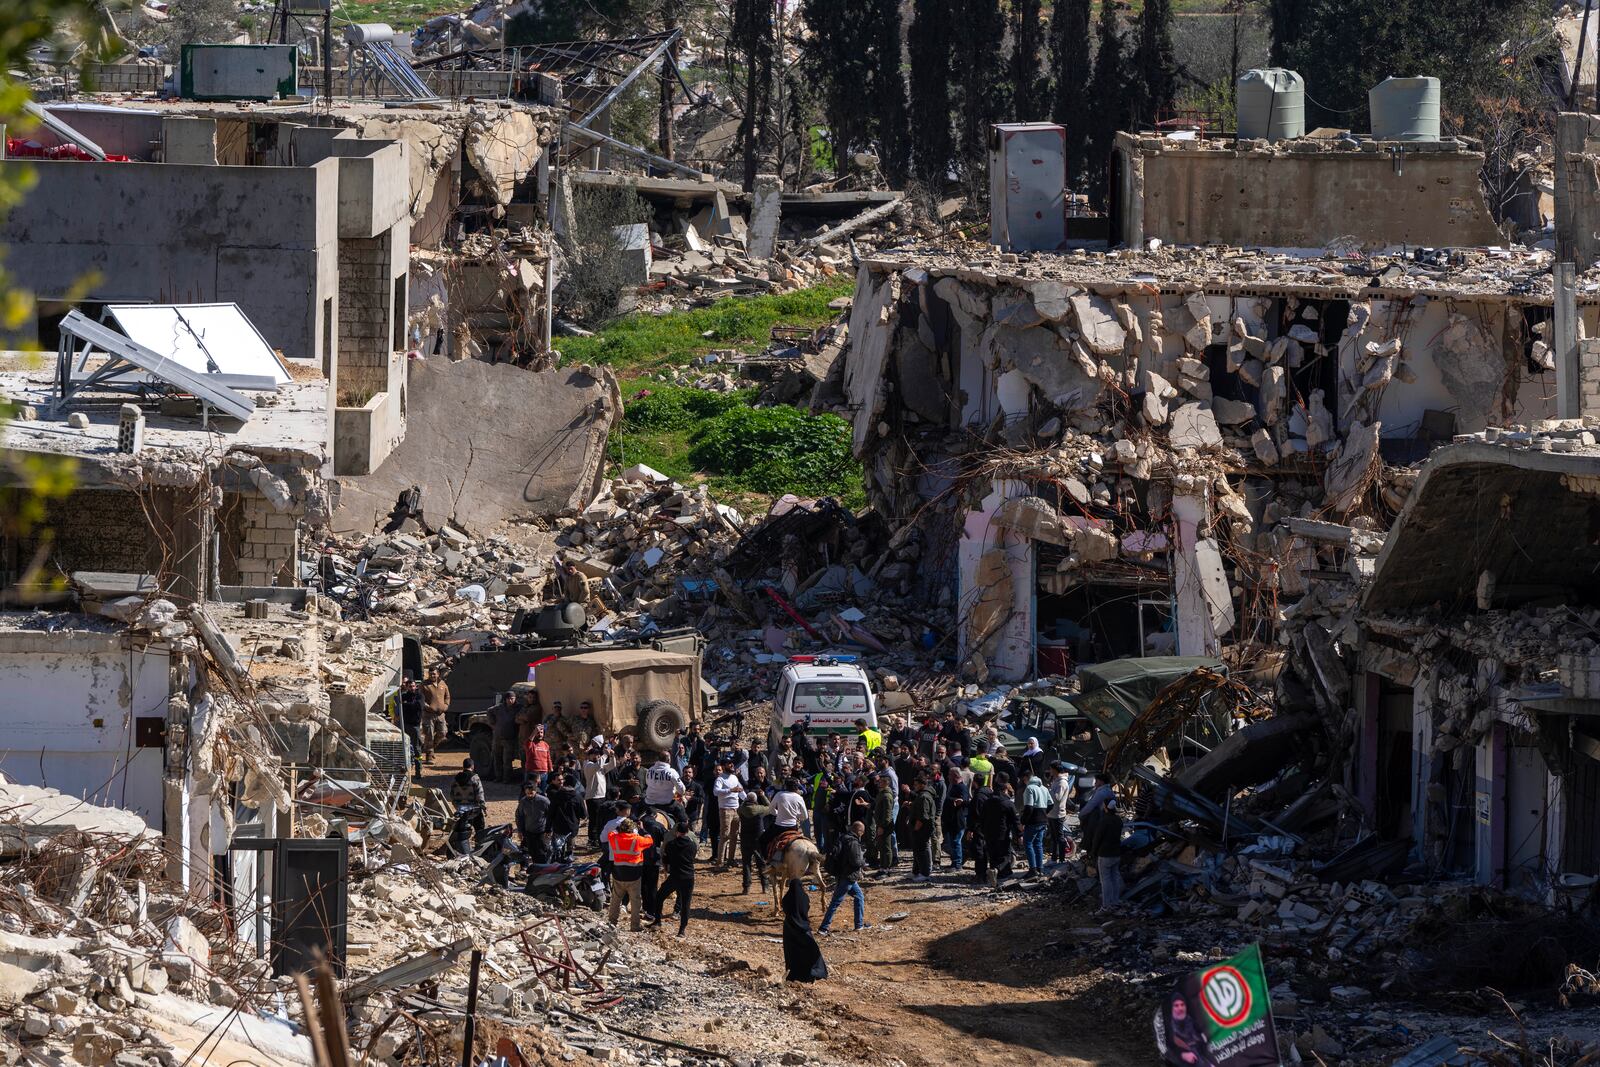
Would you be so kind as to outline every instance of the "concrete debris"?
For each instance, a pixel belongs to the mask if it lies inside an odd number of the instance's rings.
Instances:
[[[54,789],[17,784],[0,775],[0,856],[25,855],[43,843],[80,834],[116,837],[133,846],[159,837],[138,815],[117,809],[86,804],[79,798],[66,796]]]
[[[409,389],[429,400],[410,414],[405,439],[371,475],[341,480],[334,529],[370,531],[379,517],[390,513],[399,497],[413,487],[425,486],[419,512],[432,526],[455,523],[468,531],[486,531],[508,519],[549,518],[578,507],[593,496],[602,469],[606,437],[621,408],[619,390],[610,371],[583,367],[531,372],[506,364],[429,359],[412,364]],[[530,412],[542,413],[536,423],[528,423]]]

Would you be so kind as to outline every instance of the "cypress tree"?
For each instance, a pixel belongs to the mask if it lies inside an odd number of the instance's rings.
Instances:
[[[1134,95],[1137,102],[1136,117],[1143,123],[1152,124],[1172,108],[1176,97],[1177,67],[1171,33],[1173,16],[1170,0],[1145,0],[1139,21],[1139,32],[1133,59]]]
[[[1014,96],[1013,115],[1018,122],[1042,121],[1049,105],[1049,84],[1044,72],[1042,52],[1044,35],[1040,0],[1014,0],[1015,15],[1014,42],[1012,57],[1012,89]]]
[[[1091,0],[1056,0],[1050,25],[1050,41],[1055,70],[1051,118],[1066,129],[1067,172],[1070,184],[1076,184],[1081,178],[1090,138],[1089,85],[1092,70],[1090,42]]]
[[[1096,29],[1097,48],[1088,99],[1093,102],[1093,120],[1090,126],[1089,156],[1086,165],[1090,194],[1096,203],[1104,204],[1107,166],[1116,132],[1127,124],[1129,80],[1122,37],[1114,5],[1108,1],[1102,3]]]
[[[908,173],[911,153],[905,80],[902,68],[902,38],[899,0],[873,0],[870,9],[872,16],[872,30],[868,43],[870,58],[867,85],[868,98],[872,103],[872,119],[880,151],[883,170],[890,183],[897,187],[903,185]]]
[[[743,156],[743,186],[747,191],[753,187],[759,164],[759,153],[770,122],[774,62],[775,30],[772,5],[767,0],[735,0],[733,8],[733,42],[744,64],[746,81],[743,113],[738,131],[738,140]]]
[[[804,0],[800,10],[811,32],[802,46],[802,66],[819,99],[822,116],[828,130],[836,175],[842,175],[852,168],[852,156],[869,138],[870,116],[862,106],[862,90],[871,72],[870,57],[860,44],[869,24],[864,9],[856,0]]]
[[[987,166],[987,145],[991,125],[1002,120],[1008,112],[1010,100],[1008,66],[1003,57],[1007,22],[999,0],[957,0],[953,5],[960,33],[956,36],[954,71],[960,90],[960,106],[956,148],[964,179],[975,188],[983,181]]]
[[[911,145],[915,176],[935,196],[942,195],[954,150],[951,117],[952,105],[950,91],[953,53],[951,0],[914,0],[914,17],[908,33],[910,60],[910,117]]]

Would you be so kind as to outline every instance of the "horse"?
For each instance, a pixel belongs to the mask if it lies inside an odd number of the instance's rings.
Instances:
[[[825,891],[827,887],[822,866],[822,855],[814,842],[807,837],[800,837],[791,842],[784,851],[778,863],[766,863],[767,877],[771,892],[771,900],[774,916],[781,915],[781,901],[787,890],[787,882],[814,877],[819,888]]]

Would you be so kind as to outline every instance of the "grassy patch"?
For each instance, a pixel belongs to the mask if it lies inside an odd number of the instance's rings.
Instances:
[[[645,371],[689,363],[695,356],[721,347],[757,350],[764,347],[774,324],[816,328],[834,317],[827,306],[830,301],[853,293],[854,279],[842,273],[822,285],[789,293],[751,297],[727,297],[707,307],[659,315],[635,314],[621,318],[589,338],[562,338],[557,342],[565,363],[607,365],[622,371]]]
[[[789,492],[804,497],[833,496],[852,508],[865,504],[860,466],[851,453],[849,425],[833,414],[813,415],[788,405],[754,407],[755,390],[717,393],[680,386],[655,386],[636,380],[623,417],[609,443],[611,461],[618,470],[641,462],[685,484],[705,483],[717,497],[747,510],[764,508],[773,498]]]
[[[334,8],[335,14],[356,23],[387,23],[398,31],[407,33],[434,16],[459,10],[460,6],[445,0],[336,0]]]

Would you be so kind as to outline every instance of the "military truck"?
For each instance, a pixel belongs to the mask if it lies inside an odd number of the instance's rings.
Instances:
[[[999,731],[1001,744],[1013,758],[1024,750],[1028,739],[1035,736],[1049,757],[1096,771],[1104,765],[1106,752],[1165,689],[1201,668],[1225,676],[1229,669],[1220,661],[1208,657],[1129,657],[1079,668],[1080,692],[1062,696],[1019,689],[1007,704],[1007,726]],[[1221,701],[1188,727],[1166,747],[1163,758],[1177,760],[1207,751],[1229,733],[1230,723]]]
[[[559,700],[566,716],[575,716],[580,704],[587,701],[592,707],[597,730],[605,735],[632,734],[641,748],[662,750],[670,746],[678,732],[689,724],[689,713],[701,700],[700,656],[649,649],[610,649],[564,656],[538,668],[538,688],[546,712]]]
[[[482,767],[489,764],[492,731],[488,709],[503,691],[524,692],[536,688],[547,717],[558,700],[566,716],[575,717],[582,700],[591,700],[599,729],[608,736],[621,732],[634,734],[645,747],[666,727],[669,716],[676,724],[666,731],[667,742],[693,711],[703,723],[711,721],[718,709],[718,691],[701,677],[700,665],[703,637],[695,630],[684,630],[618,646],[581,645],[471,653],[463,658],[479,677],[488,674],[497,683],[480,691],[470,690],[471,710],[459,710],[464,702],[452,670],[452,714],[446,717],[452,732],[466,736],[470,754]],[[624,709],[632,689],[648,689],[657,686],[663,690],[656,700],[669,700],[677,714],[672,717],[664,707],[654,708],[647,727],[636,717],[630,721]],[[579,667],[568,670],[568,661],[579,661]],[[692,683],[688,678],[687,663],[692,663]]]

